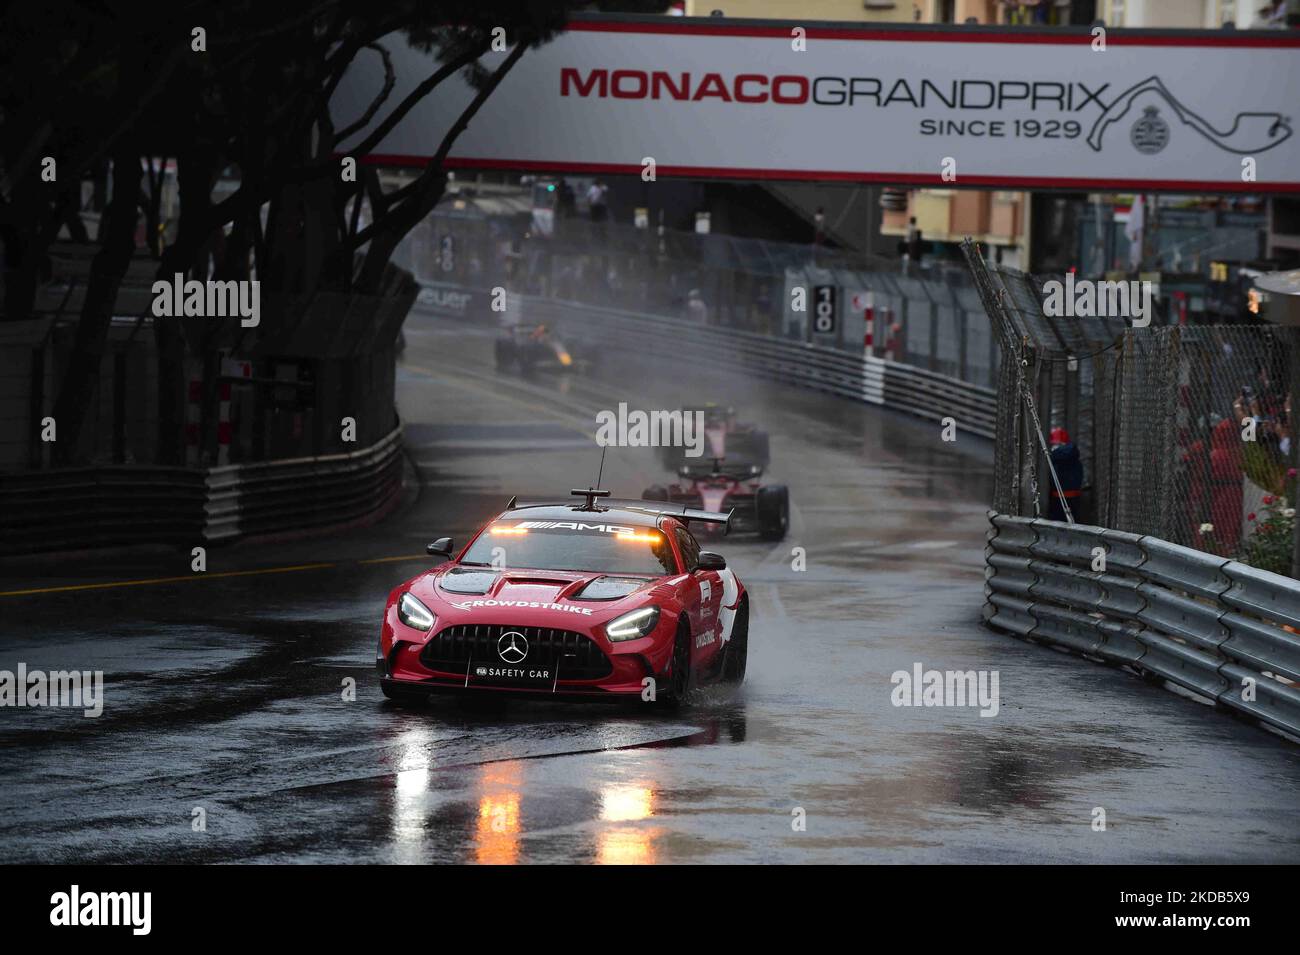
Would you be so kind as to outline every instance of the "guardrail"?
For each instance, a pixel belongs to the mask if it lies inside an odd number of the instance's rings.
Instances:
[[[676,361],[705,368],[720,365],[740,368],[775,381],[899,410],[935,421],[951,416],[960,430],[988,438],[995,436],[996,395],[993,390],[909,365],[827,347],[720,326],[703,325],[680,318],[596,307],[579,303],[520,295],[517,300],[528,323],[541,322],[598,341],[602,335],[613,333],[626,344],[670,355]],[[437,283],[426,288],[485,303],[490,294],[483,290]],[[456,309],[430,309],[455,317],[473,317],[477,312],[467,309],[462,299]],[[493,315],[478,309],[477,315]]]
[[[146,543],[179,544],[198,541],[203,531],[205,491],[202,472],[177,468],[110,466],[95,468],[57,469],[0,474],[0,557]]]
[[[146,544],[190,545],[347,524],[379,516],[397,500],[402,484],[401,431],[400,425],[372,446],[349,453],[201,469],[119,466],[0,474],[0,557]]]
[[[206,540],[219,540],[340,524],[369,514],[387,503],[400,491],[402,474],[400,426],[372,446],[348,453],[213,468],[207,471],[204,536]]]
[[[1161,679],[1300,738],[1300,582],[1237,562],[1153,538],[1103,528],[990,513],[991,526],[986,554],[986,624],[1026,639],[1054,645],[1106,664],[1128,667],[1144,675]]]

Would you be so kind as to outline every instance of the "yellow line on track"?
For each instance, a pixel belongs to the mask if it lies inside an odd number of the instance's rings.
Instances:
[[[60,586],[0,592],[0,597],[7,597],[27,595],[151,585],[212,579],[275,574],[332,568],[338,565],[331,563],[316,563],[312,564],[250,570],[211,573],[197,572],[187,576],[182,576]]]

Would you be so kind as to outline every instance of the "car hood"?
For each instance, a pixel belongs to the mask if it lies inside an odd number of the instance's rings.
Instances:
[[[485,609],[494,611],[493,616],[504,616],[501,622],[514,622],[517,612],[559,621],[564,618],[602,621],[628,608],[642,605],[672,578],[648,578],[589,572],[513,569],[498,572],[493,569],[446,564],[412,581],[410,589],[446,622],[462,622],[461,611],[482,620]]]

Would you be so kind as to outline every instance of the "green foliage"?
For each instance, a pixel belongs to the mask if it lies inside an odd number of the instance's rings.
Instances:
[[[1283,575],[1290,576],[1295,523],[1295,512],[1284,497],[1267,497],[1260,513],[1255,514],[1254,529],[1248,541],[1242,560],[1249,565]]]

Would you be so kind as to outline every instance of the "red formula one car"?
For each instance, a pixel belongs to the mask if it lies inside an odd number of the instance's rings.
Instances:
[[[450,560],[397,586],[388,596],[377,655],[382,691],[390,700],[422,702],[432,691],[452,690],[592,698],[679,700],[694,686],[712,681],[741,683],[746,669],[749,612],[746,591],[720,555],[701,550],[689,527],[694,524],[726,526],[729,515],[661,503],[607,500],[608,490],[572,491],[586,502],[511,504],[481,530],[456,557],[448,537],[429,544],[428,551]]]
[[[752,425],[738,422],[734,409],[711,405],[683,409],[683,414],[699,413],[703,420],[707,459],[689,458],[682,447],[667,447],[661,453],[662,463],[677,473],[678,480],[668,485],[655,485],[642,492],[646,501],[673,503],[713,511],[729,511],[733,515],[728,530],[737,533],[755,533],[763,540],[780,540],[785,537],[789,524],[789,493],[784,485],[762,484],[762,474],[769,461],[768,434]]]
[[[789,526],[789,490],[783,485],[766,485],[761,482],[762,469],[759,465],[733,464],[721,458],[715,458],[711,462],[700,465],[683,465],[678,470],[679,480],[666,486],[657,485],[646,489],[642,494],[648,504],[658,502],[705,509],[728,510],[731,514],[730,530],[739,533],[756,533],[762,540],[780,540],[785,537]]]

